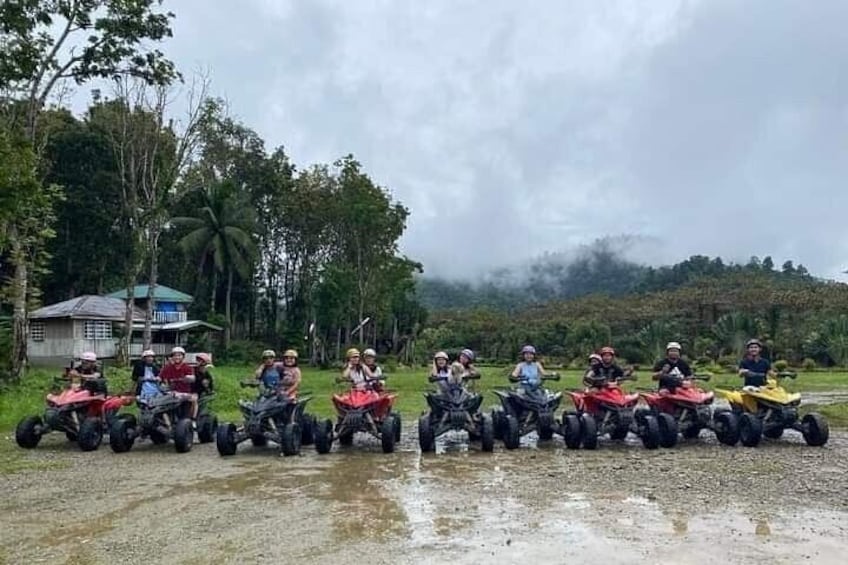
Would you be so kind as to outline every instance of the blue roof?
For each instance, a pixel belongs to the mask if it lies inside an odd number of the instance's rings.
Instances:
[[[191,303],[194,300],[192,296],[164,285],[157,284],[154,290],[154,300],[161,302]],[[135,285],[133,293],[133,299],[147,299],[148,293],[149,285]],[[123,289],[107,294],[108,297],[126,299],[127,297],[127,290]]]

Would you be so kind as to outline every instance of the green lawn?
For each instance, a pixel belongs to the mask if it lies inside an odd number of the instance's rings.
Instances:
[[[0,390],[0,432],[9,433],[24,415],[42,413],[44,395],[51,386],[52,377],[59,372],[39,369],[30,373],[24,384]],[[251,373],[251,369],[246,367],[215,367],[214,372],[217,394],[212,406],[222,421],[239,419],[237,400],[241,398],[249,398],[255,393],[255,389],[242,389],[237,383]],[[422,393],[431,388],[426,378],[427,369],[399,370],[389,376],[388,387],[398,393],[397,408],[408,422],[424,410],[425,403]],[[330,416],[332,412],[330,396],[333,392],[345,390],[333,382],[337,373],[305,368],[301,391],[312,396],[308,411],[324,416]],[[848,372],[812,372],[799,374],[798,379],[786,381],[787,388],[798,391],[822,391],[848,389]],[[484,408],[496,404],[496,397],[490,392],[493,388],[507,386],[507,369],[482,367],[483,378],[474,384],[476,389],[485,393]],[[130,390],[130,383],[128,370],[107,369],[110,391],[117,392]],[[580,386],[580,371],[563,371],[561,381],[549,383],[554,390],[574,389]],[[739,386],[739,378],[734,375],[717,375],[705,387],[710,388]],[[649,387],[653,385],[647,373],[642,373],[639,382],[626,384],[629,389]]]

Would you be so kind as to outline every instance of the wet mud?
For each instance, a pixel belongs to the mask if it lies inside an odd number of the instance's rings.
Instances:
[[[0,563],[276,563],[295,560],[305,563],[529,563],[844,563],[848,542],[848,434],[834,431],[826,448],[808,448],[795,432],[754,449],[722,447],[704,432],[699,440],[682,442],[676,450],[645,451],[637,441],[602,442],[597,451],[567,451],[559,438],[541,447],[529,436],[518,451],[508,452],[499,445],[492,455],[467,446],[463,435],[440,437],[437,454],[420,455],[414,435],[406,435],[398,453],[385,456],[376,441],[357,437],[357,445],[320,456],[307,446],[300,457],[281,457],[276,449],[242,445],[235,457],[220,458],[213,445],[196,445],[190,454],[177,455],[171,446],[139,445],[128,454],[114,455],[106,445],[95,453],[82,453],[52,435],[26,457],[68,460],[66,467],[0,476]]]

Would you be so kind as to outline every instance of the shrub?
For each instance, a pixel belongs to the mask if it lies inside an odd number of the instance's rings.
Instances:
[[[810,358],[805,358],[802,363],[802,368],[806,371],[812,371],[816,369],[817,367],[816,361]]]
[[[778,360],[774,362],[774,367],[778,372],[785,371],[789,366],[789,365],[788,361],[784,360]]]
[[[735,356],[731,355],[721,356],[717,361],[717,364],[723,367],[727,370],[732,370],[738,367],[739,360]]]

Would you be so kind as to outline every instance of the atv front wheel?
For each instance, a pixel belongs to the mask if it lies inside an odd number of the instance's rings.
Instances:
[[[494,424],[490,416],[484,414],[481,419],[480,432],[481,449],[485,452],[492,452],[494,449],[495,436],[494,438]]]
[[[577,449],[580,447],[581,439],[581,432],[580,421],[577,415],[573,414],[563,414],[562,421],[561,430],[565,444],[568,449]]]
[[[81,450],[85,452],[97,450],[102,440],[103,432],[103,425],[99,417],[88,417],[81,423],[78,438],[78,444]]]
[[[676,420],[671,415],[664,413],[659,413],[656,417],[659,429],[661,447],[666,448],[672,448],[676,446],[678,442],[678,429]]]
[[[134,431],[135,429],[134,420],[119,418],[112,422],[109,432],[110,445],[114,453],[124,453],[129,451],[133,446],[135,438]]]
[[[647,449],[656,449],[659,447],[661,438],[659,424],[655,416],[651,415],[646,415],[643,420],[640,431],[640,435],[643,445]]]
[[[435,451],[435,440],[433,431],[430,420],[429,414],[423,414],[418,421],[418,434],[419,446],[422,452],[430,452]]]
[[[237,428],[236,428],[235,424],[227,423],[217,426],[216,435],[216,446],[220,456],[231,456],[235,454],[237,449],[237,445],[235,438]]]
[[[580,416],[580,426],[581,430],[580,434],[581,438],[581,444],[584,449],[593,450],[597,448],[598,444],[598,437],[597,424],[595,419],[591,414],[585,413]]]
[[[202,444],[213,442],[216,438],[216,431],[218,427],[218,421],[216,416],[209,414],[205,414],[198,417],[197,430],[198,442]]]
[[[380,428],[380,435],[383,453],[393,453],[395,449],[395,415],[389,414],[383,421]]]
[[[812,446],[822,446],[826,444],[829,438],[829,426],[827,420],[821,415],[817,413],[809,413],[804,416],[801,422],[803,427],[802,432],[807,445]]]
[[[762,421],[754,415],[747,413],[743,413],[739,419],[739,434],[741,443],[747,447],[755,447],[760,443],[762,436]]]
[[[281,434],[281,451],[284,456],[288,456],[299,455],[301,447],[302,431],[299,424],[295,423],[290,423],[285,425]]]
[[[498,408],[494,408],[491,412],[491,417],[493,424],[494,436],[496,440],[503,441],[504,437],[504,418],[505,414],[503,410]]]
[[[553,438],[554,430],[554,424],[550,416],[551,420],[543,422],[542,420],[539,421],[538,430],[538,436],[539,440],[545,441],[549,441]]]
[[[333,436],[333,425],[331,420],[327,419],[318,422],[315,430],[314,439],[314,443],[317,453],[324,454],[329,453],[332,444]]]
[[[174,439],[175,449],[177,453],[185,453],[190,451],[193,445],[194,439],[194,433],[192,420],[188,418],[179,419],[174,427]]]
[[[391,415],[394,419],[394,437],[395,443],[400,443],[402,434],[402,419],[400,413],[392,412]]]
[[[17,444],[22,448],[29,449],[35,448],[41,440],[43,424],[41,417],[37,416],[29,416],[20,421],[16,428],[15,436]]]
[[[504,415],[504,427],[503,431],[504,435],[504,439],[503,439],[505,446],[509,451],[520,447],[520,441],[519,424],[517,418],[511,415]]]
[[[739,429],[738,420],[735,414],[730,411],[721,411],[714,414],[713,427],[714,432],[719,442],[726,445],[735,446],[739,441]]]

